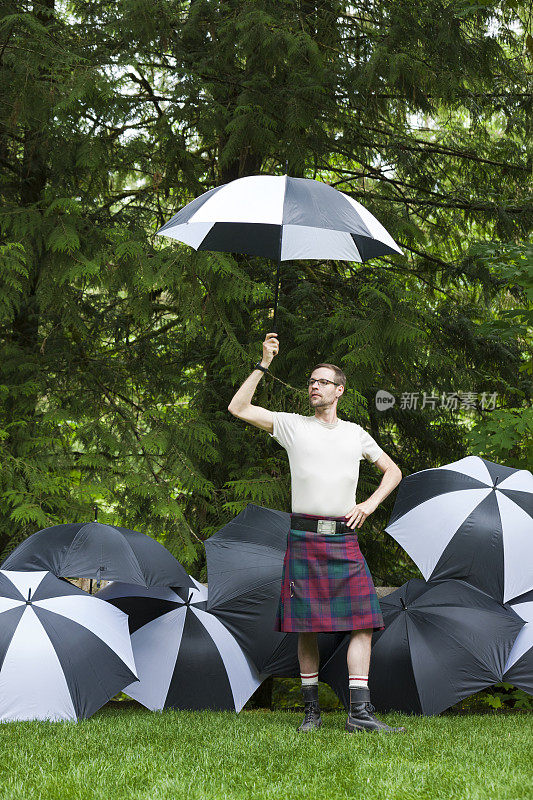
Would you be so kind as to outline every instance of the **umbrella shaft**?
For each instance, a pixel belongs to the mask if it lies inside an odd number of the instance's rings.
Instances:
[[[273,321],[272,325],[271,332],[277,332],[276,322],[277,320],[277,312],[279,289],[280,262],[279,259],[277,263],[275,292]]]

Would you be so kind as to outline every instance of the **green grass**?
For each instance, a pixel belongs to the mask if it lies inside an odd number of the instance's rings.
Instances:
[[[13,723],[0,725],[0,800],[121,800],[215,800],[333,800],[351,798],[370,800],[451,799],[516,800],[533,797],[531,762],[533,738],[533,713],[481,714],[427,718],[388,714],[379,716],[391,724],[404,724],[409,730],[403,734],[344,734],[345,713],[337,711],[324,714],[324,728],[307,736],[296,732],[302,713],[255,711],[243,711],[239,716],[226,712],[150,712],[138,707],[106,707],[89,720],[78,723]]]

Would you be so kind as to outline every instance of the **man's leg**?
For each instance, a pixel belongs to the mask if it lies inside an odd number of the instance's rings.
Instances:
[[[300,673],[306,675],[311,675],[316,673],[318,681],[319,655],[316,633],[298,633],[298,656],[300,667]]]
[[[368,685],[368,679],[370,660],[373,628],[352,631],[347,653],[347,662],[349,678],[349,687],[354,688],[358,686],[362,688]]]
[[[304,701],[305,713],[304,719],[298,730],[302,732],[309,732],[318,728],[322,725],[318,700],[318,682],[319,654],[316,633],[298,633],[298,655],[302,685],[302,692]]]
[[[350,709],[345,728],[346,732],[363,731],[376,731],[387,732],[404,731],[405,727],[393,728],[378,720],[372,713],[374,709],[370,702],[370,693],[368,687],[368,677],[370,661],[372,634],[372,628],[352,631],[347,654],[349,681]]]

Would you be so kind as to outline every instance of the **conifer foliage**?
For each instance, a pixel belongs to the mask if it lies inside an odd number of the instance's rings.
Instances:
[[[263,433],[232,418],[226,406],[260,354],[272,304],[274,265],[259,259],[201,252],[154,238],[155,230],[182,205],[211,187],[248,174],[286,172],[327,181],[365,205],[386,226],[406,254],[365,263],[301,262],[283,266],[279,316],[281,351],[271,370],[289,386],[264,377],[254,401],[266,407],[308,413],[305,377],[315,363],[326,360],[343,366],[349,381],[338,415],[365,426],[407,473],[474,453],[526,467],[533,433],[531,410],[532,250],[525,245],[533,218],[528,188],[531,165],[531,97],[528,86],[533,50],[526,4],[462,0],[377,0],[371,3],[211,0],[46,0],[7,2],[0,11],[0,459],[0,550],[5,553],[34,530],[56,523],[89,518],[97,502],[100,517],[154,534],[198,574],[203,564],[200,542],[250,502],[290,510],[286,454]],[[386,503],[361,530],[368,560],[379,580],[395,582],[410,572],[381,532],[390,506]],[[476,395],[469,410],[440,406],[443,392]],[[362,470],[357,499],[371,493],[379,478],[370,468]],[[373,395],[384,388],[398,399],[393,409],[378,412]],[[497,395],[494,411],[480,404],[482,393]],[[399,399],[418,394],[417,408]],[[440,399],[421,408],[424,395]]]

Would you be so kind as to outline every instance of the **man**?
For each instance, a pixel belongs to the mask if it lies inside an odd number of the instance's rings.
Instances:
[[[346,378],[342,370],[331,364],[321,364],[314,368],[308,381],[309,403],[314,412],[313,416],[271,411],[251,404],[251,400],[260,379],[279,350],[277,333],[268,333],[263,344],[263,358],[233,397],[228,409],[234,416],[265,430],[287,450],[291,469],[292,514],[283,570],[282,588],[276,623],[276,630],[298,632],[298,653],[306,717],[298,729],[306,733],[319,728],[322,723],[318,701],[318,678],[319,660],[317,631],[351,631],[347,657],[349,678],[350,712],[344,729],[349,732],[361,730],[398,731],[405,728],[391,728],[374,716],[368,686],[372,633],[385,627],[371,575],[359,547],[355,531],[401,481],[401,470],[367,432],[358,425],[336,417],[337,404],[345,389]],[[380,485],[366,501],[355,503],[360,460],[364,457],[373,462],[383,474]]]

